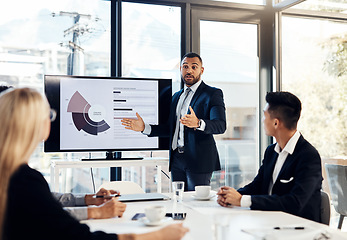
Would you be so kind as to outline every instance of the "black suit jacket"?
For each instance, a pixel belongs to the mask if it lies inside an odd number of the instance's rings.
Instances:
[[[206,173],[221,169],[220,166],[219,156],[213,134],[221,134],[225,132],[226,128],[226,123],[225,108],[222,90],[209,86],[202,82],[196,91],[190,103],[190,105],[198,118],[204,120],[206,126],[204,131],[196,130],[192,128],[184,127],[184,157],[190,171],[197,173]],[[166,136],[170,138],[170,160],[172,153],[172,140],[176,125],[176,109],[179,98],[183,91],[182,89],[173,95],[170,110],[170,115],[168,124],[162,125],[151,125],[152,130],[150,136]],[[170,162],[170,170],[171,168],[171,160]]]
[[[295,215],[319,222],[320,218],[321,195],[320,194],[322,180],[321,165],[321,159],[319,154],[313,146],[301,136],[300,137],[292,155],[289,154],[280,172],[276,181],[273,186],[272,195],[268,195],[268,190],[274,168],[278,155],[274,150],[275,144],[269,146],[265,153],[263,163],[259,170],[258,174],[252,182],[244,187],[238,190],[243,195],[251,195],[252,204],[250,208],[256,210],[283,211]],[[292,177],[292,180],[286,183],[285,180],[289,181]]]
[[[11,178],[8,193],[8,197],[4,228],[4,240],[32,239],[39,240],[75,240],[79,239],[88,240],[95,240],[99,239],[108,240],[114,240],[118,239],[116,234],[109,234],[99,231],[93,233],[89,231],[89,227],[85,224],[81,224],[64,210],[61,205],[53,196],[49,188],[47,183],[41,174],[27,165],[22,165],[14,174]]]

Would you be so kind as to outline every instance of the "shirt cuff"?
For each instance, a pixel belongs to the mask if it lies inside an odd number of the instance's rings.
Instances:
[[[248,208],[250,207],[252,203],[251,200],[251,196],[249,195],[242,195],[240,203],[241,207],[245,207]]]
[[[200,119],[201,123],[200,127],[196,128],[197,130],[204,131],[206,126],[206,122],[205,124],[204,120]]]
[[[145,123],[145,127],[143,131],[141,132],[146,135],[150,135],[151,131],[151,126],[150,125]]]
[[[86,206],[85,197],[85,195],[80,195],[76,196],[75,194],[75,202],[76,206]]]
[[[53,192],[53,196],[61,203],[63,207],[71,207],[76,205],[76,203],[75,196],[71,193],[65,193],[65,194]]]

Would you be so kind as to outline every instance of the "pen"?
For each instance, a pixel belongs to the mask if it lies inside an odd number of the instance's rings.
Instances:
[[[289,230],[287,229],[298,230],[302,230],[306,228],[302,227],[274,227],[275,230],[282,230],[286,229]]]
[[[103,198],[108,199],[114,197],[118,197],[122,195],[119,194],[114,194],[110,195],[96,195],[93,197],[98,198]]]

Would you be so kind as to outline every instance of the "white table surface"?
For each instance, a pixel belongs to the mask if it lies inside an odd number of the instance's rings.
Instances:
[[[290,239],[301,240],[314,239],[314,236],[322,232],[328,232],[333,240],[347,239],[346,234],[333,229],[328,226],[321,224],[282,212],[277,212],[257,211],[236,207],[225,208],[218,205],[215,197],[208,201],[197,201],[192,196],[194,192],[185,192],[182,204],[178,203],[176,207],[178,212],[187,212],[187,216],[184,221],[184,226],[188,227],[190,230],[183,239],[186,240],[215,240],[215,234],[223,231],[224,237],[217,240],[232,239],[238,240],[259,239],[266,239],[270,240],[279,239],[283,240]],[[132,221],[131,218],[136,213],[143,213],[146,206],[153,205],[162,205],[166,207],[167,212],[171,212],[175,206],[172,200],[167,201],[162,201],[140,202],[127,203],[127,208],[122,218],[118,218],[99,220],[87,220],[81,222],[87,224],[91,229],[91,231],[101,230],[110,233],[142,233],[156,230],[166,225],[181,222],[172,220],[166,222],[160,226],[150,227],[146,226],[140,221]],[[273,227],[293,227],[296,226],[301,226],[306,228],[303,230],[274,230]],[[221,222],[226,227],[215,227],[216,221]],[[251,234],[243,232],[249,231]],[[216,233],[215,229],[218,229]]]

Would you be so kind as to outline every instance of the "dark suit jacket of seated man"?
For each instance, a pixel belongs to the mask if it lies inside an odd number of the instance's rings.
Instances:
[[[278,100],[280,105],[288,102],[287,98],[289,98],[289,106],[293,98],[300,102],[300,110],[296,121],[300,118],[301,105],[300,101],[294,95],[284,92],[279,92],[275,93],[268,93],[267,98],[268,104],[264,111],[264,126],[266,134],[272,136],[276,137],[277,143],[269,146],[265,152],[263,161],[257,175],[251,183],[242,188],[235,190],[229,187],[222,187],[219,192],[218,203],[224,207],[230,204],[235,205],[248,206],[253,210],[282,211],[305,218],[319,222],[320,218],[321,195],[320,194],[322,178],[321,169],[321,159],[319,154],[315,148],[296,130],[296,122],[295,128],[290,131],[287,128],[287,133],[291,133],[289,140],[285,141],[284,147],[280,148],[279,146],[283,137],[283,130],[275,129],[281,124],[281,120],[274,121],[275,116],[270,119],[270,124],[266,119],[271,115],[271,111],[268,112],[268,106],[271,106],[271,102],[274,101],[274,106]],[[283,160],[283,165],[276,168],[276,163],[280,161],[279,154],[275,151],[287,150],[291,148]],[[273,185],[274,171],[277,171],[278,175]],[[290,111],[285,106],[284,111]],[[277,117],[283,118],[281,115]]]
[[[238,192],[243,195],[251,195],[251,209],[256,210],[283,211],[315,221],[320,221],[320,211],[321,197],[320,193],[322,177],[321,174],[321,160],[317,151],[310,143],[300,136],[295,148],[293,154],[288,156],[284,164],[272,189],[272,195],[268,195],[268,189],[273,171],[278,155],[274,150],[275,144],[268,147],[265,153],[263,163],[255,179],[249,184],[242,188],[238,189]]]

